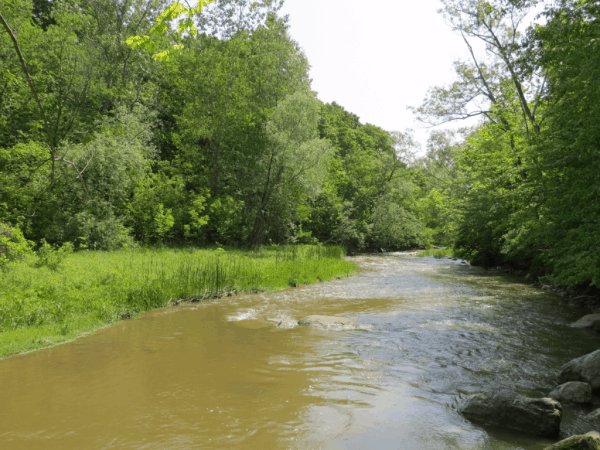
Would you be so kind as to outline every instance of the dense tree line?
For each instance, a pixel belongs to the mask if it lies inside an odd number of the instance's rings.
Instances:
[[[600,280],[600,5],[590,0],[561,0],[550,5],[530,23],[531,9],[542,2],[531,0],[443,0],[443,14],[449,26],[462,36],[471,59],[455,62],[456,82],[431,89],[415,113],[422,122],[437,125],[479,116],[478,126],[432,132],[425,152],[416,157],[411,133],[389,132],[365,123],[336,103],[323,104],[310,88],[309,63],[296,42],[289,36],[287,18],[280,14],[280,1],[217,0],[192,18],[198,33],[190,31],[191,22],[154,32],[170,2],[166,0],[5,0],[0,8],[0,223],[20,228],[28,240],[109,249],[145,243],[252,246],[271,243],[341,243],[352,249],[393,249],[435,245],[459,246],[472,261],[488,265],[509,264],[551,276],[556,283],[569,286],[596,286]],[[130,45],[148,34],[146,45]]]
[[[437,208],[432,197],[425,208],[442,215],[456,245],[464,249],[472,260],[488,265],[505,263],[548,276],[558,284],[575,287],[596,286],[600,283],[600,145],[600,5],[595,1],[562,0],[551,4],[527,28],[525,22],[536,2],[499,0],[484,2],[465,0],[444,0],[444,14],[450,26],[463,37],[472,57],[470,61],[458,61],[455,65],[457,81],[449,86],[432,88],[423,104],[414,111],[423,121],[435,124],[476,116],[482,117],[481,125],[461,131],[463,138],[455,141],[456,133],[446,133],[444,145],[433,145],[421,164],[424,175],[431,180],[428,184],[439,200]],[[485,46],[485,58],[477,57],[473,50],[474,40]]]
[[[356,248],[401,248],[427,244],[429,240],[420,222],[416,198],[418,190],[410,171],[398,155],[413,144],[408,134],[391,134],[375,126],[366,124],[337,104],[322,104],[311,89],[306,57],[288,34],[287,18],[278,13],[282,3],[274,1],[218,0],[193,18],[198,33],[181,33],[173,26],[163,34],[153,32],[169,2],[157,0],[9,0],[0,7],[4,26],[0,28],[0,222],[21,228],[27,238],[38,242],[110,249],[142,243],[209,244],[252,246],[263,244],[333,242]],[[150,34],[152,45],[129,45]],[[156,59],[149,48],[165,51]]]

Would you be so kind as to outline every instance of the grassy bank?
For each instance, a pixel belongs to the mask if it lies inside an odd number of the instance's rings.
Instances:
[[[172,304],[180,300],[200,301],[236,291],[276,290],[305,283],[313,283],[347,276],[355,272],[355,265],[342,259],[344,252],[340,246],[290,246],[241,251],[182,249],[148,249],[107,252],[81,252],[69,254],[58,267],[35,267],[34,263],[24,262],[0,273],[0,356],[34,349],[73,339],[80,335],[142,312]]]
[[[454,257],[460,257],[460,251],[452,248],[445,248],[441,249],[431,249],[420,252],[417,256],[420,257],[429,257],[433,256],[435,258]]]

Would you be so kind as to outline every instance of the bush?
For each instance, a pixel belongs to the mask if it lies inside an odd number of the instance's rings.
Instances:
[[[25,239],[20,229],[0,222],[0,268],[6,267],[9,263],[21,260],[32,253],[32,243]]]
[[[73,245],[69,242],[64,243],[60,248],[56,248],[47,243],[44,239],[41,240],[42,245],[37,253],[38,258],[34,265],[37,267],[48,267],[50,270],[55,271],[62,265],[68,254],[73,253]]]
[[[78,249],[89,248],[99,250],[112,250],[134,248],[137,246],[130,233],[121,220],[110,213],[103,217],[98,217],[89,212],[81,212],[72,216],[67,219],[59,233],[54,234],[50,236],[52,242],[76,242]]]

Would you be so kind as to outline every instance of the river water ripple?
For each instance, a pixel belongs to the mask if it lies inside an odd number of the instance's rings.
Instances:
[[[13,449],[383,449],[542,449],[552,441],[478,427],[458,415],[456,408],[464,395],[491,389],[508,389],[536,397],[545,396],[557,383],[558,369],[567,361],[600,348],[598,337],[567,326],[582,314],[565,306],[561,300],[520,280],[448,259],[418,258],[410,254],[351,257],[359,266],[359,274],[348,279],[295,288],[272,294],[245,294],[196,305],[160,309],[65,345],[0,361],[0,448]],[[351,318],[361,326],[352,330],[330,330],[313,327],[276,328],[281,320],[297,320],[309,314],[338,315]],[[561,437],[600,428],[600,423],[590,423],[585,416],[590,410],[565,406]]]

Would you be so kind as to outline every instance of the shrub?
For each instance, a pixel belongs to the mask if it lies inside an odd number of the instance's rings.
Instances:
[[[20,260],[32,253],[32,243],[25,239],[20,229],[0,222],[0,268],[6,267],[9,263]]]
[[[47,267],[51,270],[56,271],[61,265],[69,254],[73,252],[73,245],[69,242],[64,243],[59,249],[55,248],[43,239],[41,240],[42,245],[37,253],[38,258],[34,265],[37,267]]]

